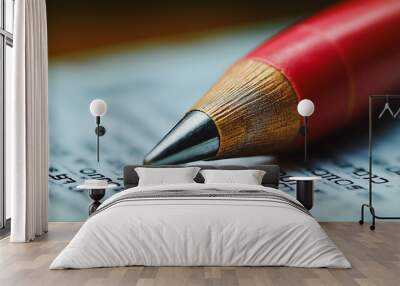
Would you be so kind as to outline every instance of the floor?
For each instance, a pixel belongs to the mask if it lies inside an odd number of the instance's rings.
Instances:
[[[0,231],[0,240],[8,236],[9,236],[10,232],[11,219],[7,219],[5,223],[4,228],[1,228]]]
[[[40,285],[85,285],[133,285],[142,286],[165,285],[169,286],[188,285],[225,285],[229,286],[240,285],[246,286],[251,285],[259,286],[264,285],[366,285],[382,285],[386,286],[399,285],[400,261],[400,223],[378,223],[377,228],[374,232],[370,231],[367,225],[361,226],[355,223],[322,223],[323,227],[351,262],[354,268],[348,270],[332,269],[310,269],[279,267],[134,267],[93,269],[85,270],[48,270],[49,264],[79,229],[81,223],[50,223],[48,234],[32,243],[26,244],[9,244],[8,237],[0,241],[0,285],[5,286],[27,285],[31,286]]]

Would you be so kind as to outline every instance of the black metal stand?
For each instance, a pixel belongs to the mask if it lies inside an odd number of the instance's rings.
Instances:
[[[361,209],[361,219],[359,220],[359,224],[362,225],[364,224],[364,211],[365,207],[369,208],[372,218],[372,223],[370,226],[370,230],[375,230],[375,220],[378,219],[385,220],[389,220],[400,219],[400,217],[388,217],[380,216],[376,215],[375,210],[373,206],[372,193],[372,100],[375,98],[382,98],[383,96],[387,98],[399,98],[400,100],[400,95],[372,95],[370,96],[369,97],[369,200],[368,204],[362,204]]]
[[[98,116],[96,117],[96,121],[97,127],[95,129],[95,133],[97,136],[97,162],[99,162],[99,150],[100,146],[99,145],[99,137],[104,135],[106,131],[106,129],[102,126],[100,124],[100,116]]]
[[[89,205],[89,215],[90,215],[97,210],[97,209],[101,204],[100,200],[104,197],[106,189],[92,189],[90,190],[89,191],[89,195],[92,200],[93,200],[92,204]]]
[[[313,191],[313,180],[297,180],[296,183],[297,183],[296,188],[296,199],[303,204],[303,206],[309,210],[311,210],[313,206],[313,196],[314,198]]]
[[[307,154],[308,150],[307,146],[308,142],[308,130],[309,120],[308,116],[305,116],[304,119],[304,125],[300,127],[299,133],[303,136],[304,136],[304,162],[307,163]]]
[[[304,119],[304,135],[305,139],[304,146],[304,162],[307,162],[307,155],[308,149],[307,151],[308,137],[308,116],[305,116]]]

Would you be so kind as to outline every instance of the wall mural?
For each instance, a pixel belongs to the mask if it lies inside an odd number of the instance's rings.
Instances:
[[[120,45],[109,51],[100,50],[89,54],[51,58],[49,66],[49,94],[50,162],[49,178],[50,202],[49,221],[83,221],[88,217],[87,208],[91,201],[86,191],[75,189],[84,179],[105,178],[120,187],[107,191],[106,197],[122,190],[122,167],[127,164],[141,164],[145,156],[189,109],[209,88],[228,66],[261,42],[294,21],[290,19],[272,23],[260,24],[238,29],[228,29],[204,36],[165,42],[149,41],[143,46]],[[217,163],[244,164],[277,163],[282,167],[280,189],[294,195],[296,183],[287,179],[294,175],[318,176],[323,179],[316,182],[314,207],[311,212],[319,221],[359,221],[361,203],[367,202],[368,186],[368,116],[363,119],[309,146],[309,163],[304,165],[302,148],[292,148],[275,155],[223,160]],[[373,177],[375,206],[381,215],[394,216],[400,203],[400,153],[398,146],[400,139],[399,116],[394,116],[400,106],[400,100],[390,101],[393,112],[382,112],[386,102],[385,99],[375,105],[376,120],[374,140],[374,173]],[[89,113],[89,104],[95,97],[107,101],[108,110],[101,123],[108,131],[101,139],[100,162],[97,162],[96,151],[95,118]],[[310,133],[313,133],[313,117],[310,121]],[[318,101],[314,106],[318,110]]]

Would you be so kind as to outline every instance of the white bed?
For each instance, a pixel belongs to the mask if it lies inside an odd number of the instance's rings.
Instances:
[[[276,189],[262,186],[229,184],[179,184],[135,187],[114,195],[103,203],[95,214],[87,220],[73,239],[51,264],[50,269],[105,267],[136,265],[155,266],[269,266],[351,268],[350,264],[342,253],[330,239],[314,218],[305,211],[298,207],[298,202],[292,197]],[[154,194],[171,191],[178,193],[173,196],[149,197],[135,197],[146,192]],[[214,196],[215,192],[238,193],[242,195]],[[268,195],[266,199],[263,193],[259,197],[253,197],[252,192],[264,192]],[[197,197],[189,195],[192,191],[205,195]]]

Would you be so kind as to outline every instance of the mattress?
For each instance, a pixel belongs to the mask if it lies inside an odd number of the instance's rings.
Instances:
[[[193,184],[145,186],[130,188],[107,199],[99,208],[84,224],[72,240],[51,264],[50,269],[109,267],[137,265],[152,266],[277,266],[351,268],[350,264],[343,254],[330,239],[318,223],[302,205],[290,195],[276,189],[262,186],[231,184]]]

